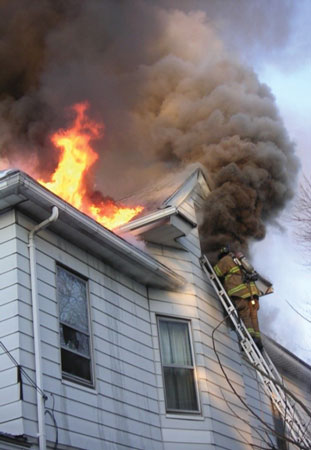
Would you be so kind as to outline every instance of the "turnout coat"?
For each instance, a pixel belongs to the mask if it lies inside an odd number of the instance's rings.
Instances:
[[[242,268],[234,261],[234,257],[230,254],[227,254],[219,260],[217,264],[214,267],[215,272],[218,277],[223,278],[223,283],[225,288],[227,292],[230,297],[236,297],[245,299],[261,295],[254,281],[249,282],[245,283],[244,280]]]

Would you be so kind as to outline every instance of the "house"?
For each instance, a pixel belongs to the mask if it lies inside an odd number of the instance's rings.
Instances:
[[[131,222],[120,231],[144,242],[144,250],[106,229],[47,190],[23,172],[16,170],[3,171],[0,180],[0,234],[1,256],[0,284],[1,290],[0,327],[0,449],[34,449],[41,448],[105,450],[187,450],[268,448],[287,448],[281,438],[284,433],[284,424],[264,393],[256,372],[241,352],[236,334],[226,321],[219,327],[213,341],[212,332],[224,317],[222,307],[200,265],[200,242],[197,224],[201,201],[210,193],[206,174],[198,167],[164,200],[154,192],[154,197],[161,198],[161,207]],[[290,389],[306,404],[310,406],[311,368],[270,339],[265,339],[265,346]],[[256,413],[270,428],[258,421],[252,412]],[[224,372],[231,382],[235,393],[225,380]],[[220,366],[213,349],[213,342],[221,362]]]

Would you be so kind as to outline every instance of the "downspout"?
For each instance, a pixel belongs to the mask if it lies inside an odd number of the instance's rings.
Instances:
[[[30,267],[31,287],[33,322],[34,343],[35,361],[36,382],[37,388],[37,403],[38,427],[39,449],[42,450],[46,450],[45,409],[44,403],[45,399],[43,393],[42,361],[41,352],[40,320],[40,311],[38,295],[37,282],[36,252],[34,238],[37,233],[45,228],[58,219],[59,211],[57,207],[53,205],[52,212],[50,217],[34,227],[29,234],[29,246]]]

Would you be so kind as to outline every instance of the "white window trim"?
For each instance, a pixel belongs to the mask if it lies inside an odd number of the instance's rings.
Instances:
[[[163,314],[156,314],[157,331],[158,335],[158,341],[160,357],[160,361],[162,376],[162,386],[164,398],[166,417],[171,418],[196,419],[202,419],[202,411],[199,390],[197,375],[195,355],[193,342],[192,329],[192,323],[191,319],[183,317],[172,316]],[[167,401],[164,373],[164,366],[162,362],[162,355],[160,335],[160,331],[159,322],[162,319],[171,322],[180,322],[187,323],[188,327],[188,334],[193,365],[189,366],[171,365],[165,367],[177,367],[184,368],[193,369],[194,379],[194,384],[198,407],[198,410],[168,410],[166,405]]]
[[[55,264],[55,282],[58,316],[59,351],[60,365],[61,376],[62,382],[70,382],[77,386],[78,385],[94,390],[95,388],[94,356],[94,350],[92,336],[91,309],[90,304],[89,283],[89,279],[84,276],[73,269],[63,264],[56,261]],[[73,350],[69,350],[61,345],[60,332],[60,325],[63,324],[66,326],[69,326],[65,323],[61,322],[60,317],[60,305],[59,292],[57,286],[57,272],[58,268],[65,270],[78,278],[82,279],[86,284],[86,303],[88,319],[88,333],[81,331],[81,332],[89,337],[89,346],[90,356],[88,357]],[[61,351],[62,349],[66,350],[90,360],[90,370],[91,378],[89,381],[85,379],[66,372],[62,370],[62,360]],[[76,330],[80,332],[78,328]]]

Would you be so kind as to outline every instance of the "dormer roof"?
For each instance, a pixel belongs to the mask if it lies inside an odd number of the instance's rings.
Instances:
[[[210,192],[210,190],[207,171],[199,164],[192,166],[182,173],[183,178],[179,173],[177,179],[179,183],[176,187],[176,178],[167,182],[165,192],[167,193],[167,186],[170,185],[172,193],[161,200],[156,209],[152,211],[149,210],[144,214],[119,228],[120,232],[130,232],[135,235],[139,235],[141,239],[151,242],[178,248],[182,248],[178,240],[179,237],[186,236],[197,224],[196,217],[188,213],[186,208],[182,206],[191,196],[195,202],[196,197],[205,198]],[[138,197],[135,197],[136,202]]]

